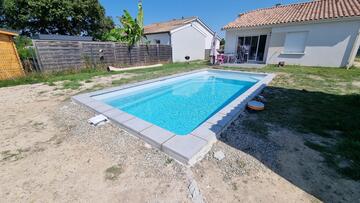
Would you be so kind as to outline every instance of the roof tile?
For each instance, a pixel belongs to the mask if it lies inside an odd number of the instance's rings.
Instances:
[[[344,18],[349,17],[360,16],[360,0],[315,0],[309,2],[279,6],[251,11],[244,14],[240,14],[238,18],[234,21],[227,24],[223,29],[242,28],[262,26],[278,24],[301,22],[312,21],[326,19]]]
[[[147,34],[158,33],[169,32],[174,29],[179,27],[183,26],[189,22],[193,21],[197,19],[197,17],[187,17],[189,18],[176,19],[169,21],[159,23],[155,23],[145,26],[144,27],[144,33]]]

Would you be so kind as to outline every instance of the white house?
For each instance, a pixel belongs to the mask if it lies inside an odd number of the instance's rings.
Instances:
[[[197,17],[188,17],[190,18],[175,19],[170,21],[151,24],[144,27],[145,36],[151,44],[155,44],[172,45],[172,56],[174,62],[178,62],[185,61],[185,56],[189,56],[191,60],[204,60],[207,52],[208,54],[211,47],[211,45],[215,32],[211,29]],[[219,49],[220,41],[219,37],[216,37],[216,49]]]
[[[226,38],[225,53],[232,54],[237,58],[237,62],[276,64],[280,62],[285,62],[285,64],[310,66],[340,67],[351,66],[353,62],[360,44],[360,39],[359,35],[360,27],[360,0],[315,0],[309,2],[286,5],[279,5],[269,8],[255,10],[239,15],[236,20],[223,27],[226,32]]]

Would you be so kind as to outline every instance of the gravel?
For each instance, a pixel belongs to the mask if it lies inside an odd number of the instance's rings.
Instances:
[[[277,153],[280,148],[276,143],[269,139],[265,136],[256,136],[242,125],[243,119],[249,119],[250,115],[245,112],[242,116],[237,119],[222,133],[220,137],[220,141],[227,144],[236,149],[246,153],[262,161],[265,165],[270,166],[274,168],[278,167],[276,160]]]
[[[69,136],[78,140],[83,143],[100,145],[104,152],[108,154],[119,164],[124,165],[129,165],[139,171],[139,177],[148,176],[159,178],[176,178],[185,179],[184,170],[187,168],[173,160],[169,165],[169,157],[156,149],[147,147],[143,141],[123,130],[118,126],[110,122],[100,126],[95,127],[89,124],[87,120],[95,115],[84,107],[72,102],[65,102],[56,116],[57,117],[58,125],[68,131]]]
[[[88,124],[87,120],[95,115],[86,108],[72,102],[64,102],[57,116],[58,124],[67,131],[70,137],[78,140],[83,143],[100,145],[104,152],[108,154],[120,165],[127,166],[131,165],[132,169],[137,170],[136,178],[147,177],[154,177],[165,181],[170,181],[173,179],[181,179],[186,181],[186,172],[187,168],[156,149],[147,147],[143,141],[133,136],[111,122],[95,127]],[[234,177],[242,176],[259,171],[264,171],[266,167],[259,161],[253,157],[265,154],[271,158],[263,157],[258,160],[268,160],[270,163],[274,158],[276,150],[276,146],[268,140],[252,135],[246,133],[241,125],[241,117],[232,123],[227,130],[222,133],[220,140],[213,146],[211,151],[205,156],[204,160],[197,163],[191,170],[198,174],[205,174],[205,171],[210,169],[204,167],[203,161],[209,161],[214,163],[220,170],[224,181],[231,184]],[[225,156],[220,161],[213,155],[220,150]]]

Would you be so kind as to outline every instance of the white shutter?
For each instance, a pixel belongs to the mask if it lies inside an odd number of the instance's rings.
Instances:
[[[290,33],[286,33],[286,37],[284,47],[284,54],[303,54],[305,50],[305,48],[308,32],[288,32]]]

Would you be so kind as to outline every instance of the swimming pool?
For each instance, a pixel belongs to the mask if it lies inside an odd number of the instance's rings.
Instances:
[[[73,97],[74,100],[89,107],[99,113],[103,114],[113,121],[140,137],[154,146],[166,152],[182,162],[189,163],[195,155],[207,150],[209,145],[216,141],[216,136],[240,114],[246,103],[249,100],[261,91],[265,86],[273,78],[273,74],[260,74],[208,69],[166,77],[125,86],[117,87],[86,94],[80,95]]]

